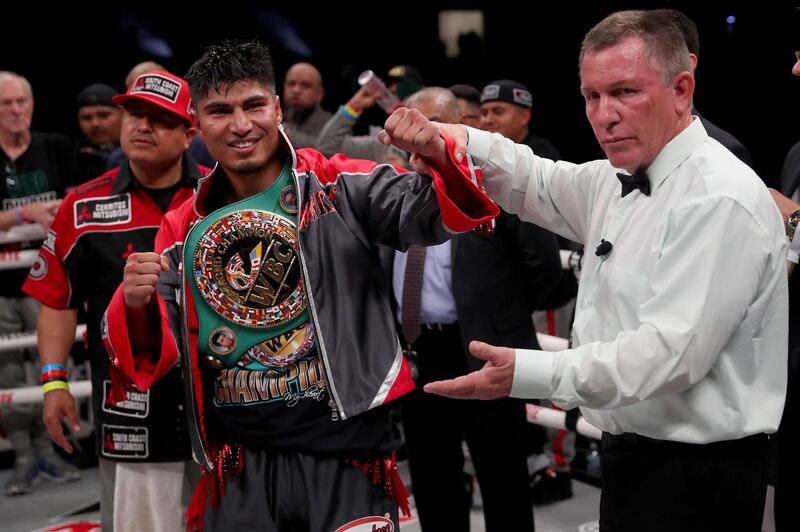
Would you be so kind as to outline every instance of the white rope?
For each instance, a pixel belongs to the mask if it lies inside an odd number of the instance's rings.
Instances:
[[[38,403],[43,402],[43,395],[40,386],[30,386],[3,390],[0,390],[0,405]],[[528,421],[556,428],[564,428],[565,413],[533,405],[528,405]],[[27,332],[0,336],[0,353],[6,351],[25,348],[32,348],[37,345],[35,332]],[[536,334],[542,349],[550,351],[564,350],[568,347],[568,340],[538,333]],[[91,396],[91,381],[73,381],[69,383],[72,395],[77,398]],[[587,436],[599,438],[599,431],[581,418],[578,422],[578,432]],[[75,342],[83,341],[86,330],[85,324],[79,324],[76,330]]]
[[[0,390],[0,405],[40,403],[44,400],[41,386],[28,386],[9,389]],[[37,347],[36,331],[6,335],[0,335],[0,353],[12,350]],[[73,396],[77,398],[91,396],[91,381],[70,381],[70,390]],[[80,324],[76,327],[75,342],[83,342],[86,332],[86,324]]]
[[[25,224],[27,225],[13,227],[8,231],[0,231],[0,244],[40,240],[45,238],[45,231],[39,226],[35,224]],[[31,267],[35,261],[38,255],[38,250],[25,250],[16,252],[0,252],[0,270],[17,269],[26,269]],[[560,258],[562,269],[567,270],[572,270],[579,265],[581,258],[581,253],[569,250],[560,250]]]
[[[28,242],[43,240],[46,236],[46,232],[42,227],[37,224],[23,224],[25,225],[11,227],[8,231],[0,231],[0,245],[13,243]],[[30,249],[19,251],[0,251],[0,270],[25,269],[29,269],[34,263],[38,256],[38,249]]]
[[[0,390],[0,405],[36,403],[42,403],[43,395],[40,386],[30,386],[3,390]],[[528,404],[528,421],[534,423],[559,429],[564,429],[565,412],[554,410]],[[36,332],[26,332],[0,336],[0,353],[7,351],[26,348],[35,348],[37,344]],[[568,348],[568,340],[540,333],[537,333],[537,338],[543,350],[550,351],[560,351]],[[70,390],[74,397],[87,397],[91,395],[91,381],[71,381]],[[580,418],[577,425],[578,433],[599,439],[600,431],[587,423],[584,419]],[[85,338],[86,330],[86,324],[81,324],[76,327],[75,341],[80,342]]]
[[[32,348],[37,346],[36,332],[15,333],[6,335],[0,335],[0,353],[17,349]],[[537,333],[537,338],[542,349],[546,351],[559,351],[568,349],[568,340],[540,333]],[[80,323],[76,330],[75,341],[78,342],[84,339],[86,332],[86,325]]]
[[[0,390],[0,405],[21,404],[30,404],[41,403],[43,400],[42,386],[30,386]],[[76,398],[90,397],[92,389],[91,381],[86,380],[84,381],[69,381],[70,393]]]
[[[29,269],[37,259],[39,252],[38,248],[33,250],[9,251],[4,251],[0,252],[0,270]]]
[[[0,353],[8,351],[37,347],[37,338],[35,330],[29,332],[15,333],[4,335],[0,335]],[[75,342],[80,342],[84,340],[86,333],[86,324],[80,324],[76,327]]]
[[[566,412],[532,404],[526,404],[526,411],[528,422],[557,429],[568,430],[565,423],[566,417]],[[579,417],[576,426],[576,432],[585,436],[596,439],[601,439],[602,433],[599,429],[588,423],[583,417]]]
[[[25,224],[27,225],[14,227],[7,231],[0,231],[0,244],[40,240],[45,238],[45,233],[40,226],[33,224]],[[0,252],[0,270],[30,268],[38,256],[38,250],[27,250],[16,252]],[[572,270],[580,262],[581,256],[579,252],[568,250],[560,250],[560,258],[562,269],[567,270]]]
[[[43,240],[46,236],[46,232],[39,224],[23,224],[25,225],[15,226],[6,231],[0,231],[0,244],[24,242]]]
[[[570,258],[573,252],[569,250],[564,250],[560,250],[560,255],[561,265],[562,269],[569,270],[570,268]]]
[[[566,429],[566,412],[531,404],[526,405],[527,420],[532,423],[557,429]],[[41,403],[43,399],[41,386],[30,386],[4,390],[0,390],[0,405],[36,403]],[[91,393],[91,381],[73,381],[69,383],[71,394],[76,398],[90,397]],[[599,440],[602,434],[600,430],[587,422],[583,417],[579,417],[576,426],[577,433]]]
[[[566,416],[565,412],[528,404],[527,415],[529,422],[558,429],[566,429],[565,422]],[[0,390],[0,405],[35,403],[42,403],[43,395],[40,386],[30,386],[4,390]],[[32,223],[12,228],[7,232],[0,231],[0,244],[44,239],[45,231],[39,226]],[[38,250],[25,250],[13,252],[0,252],[0,270],[30,268],[38,257]],[[12,350],[37,347],[36,331],[0,336],[0,353]],[[537,332],[537,338],[542,349],[546,351],[560,351],[569,348],[568,340]],[[77,398],[91,396],[91,381],[74,381],[69,383],[72,395]],[[581,417],[576,426],[577,433],[600,440],[601,431],[587,422]],[[571,250],[559,250],[563,270],[573,270],[574,262],[581,257]],[[83,323],[76,328],[75,342],[85,339],[86,327]]]
[[[5,389],[0,389],[0,405],[38,404],[43,402],[43,393],[40,385]],[[6,351],[25,348],[32,348],[37,346],[36,331],[6,335],[0,335],[0,354]],[[91,381],[86,380],[82,381],[69,381],[70,391],[75,398],[85,398],[90,397],[92,388]],[[75,341],[80,343],[84,340],[86,332],[86,324],[79,324],[76,328]],[[7,450],[11,448],[9,442],[0,437],[0,450]]]
[[[40,386],[30,386],[3,390],[0,390],[0,405],[36,403],[42,403],[43,395]],[[559,429],[565,428],[564,422],[565,416],[564,412],[548,409],[534,405],[528,405],[528,421]],[[37,344],[36,331],[6,335],[0,335],[0,353],[8,351],[26,348],[35,348]],[[540,333],[536,334],[543,351],[560,351],[568,348],[568,340]],[[74,397],[87,397],[91,395],[91,381],[71,381],[70,390]],[[600,431],[580,418],[577,427],[579,433],[592,437],[599,438]],[[81,342],[85,338],[86,330],[86,324],[79,324],[76,329],[75,342]]]
[[[583,261],[583,251],[563,250],[563,249],[559,251],[562,269],[565,270],[570,271],[579,279]]]
[[[552,352],[565,350],[569,348],[569,343],[567,339],[548,335],[541,333],[537,333],[537,339],[543,351],[550,351]]]
[[[556,410],[532,404],[526,404],[527,414],[527,418],[529,422],[557,429],[563,429],[568,430],[565,425],[566,413],[560,410]],[[569,341],[563,338],[537,333],[537,338],[543,351],[561,351],[569,348]],[[601,438],[601,431],[588,423],[582,416],[578,418],[576,426],[576,432],[585,436],[597,439]]]

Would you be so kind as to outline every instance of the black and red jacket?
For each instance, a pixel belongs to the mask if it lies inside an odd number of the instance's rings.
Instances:
[[[156,234],[163,216],[162,211],[133,177],[126,159],[124,164],[76,188],[65,197],[23,287],[24,292],[49,307],[61,310],[86,308],[87,340],[92,372],[92,392],[98,456],[112,460],[159,462],[185,460],[190,456],[189,439],[185,418],[183,389],[179,370],[170,371],[164,379],[147,391],[136,390],[123,402],[108,401],[111,382],[109,359],[101,338],[100,325],[103,314],[114,292],[121,282],[125,263],[130,253],[152,251]],[[176,208],[193,195],[193,190],[199,178],[209,173],[210,169],[196,165],[185,156],[181,185],[175,193],[168,209]]]

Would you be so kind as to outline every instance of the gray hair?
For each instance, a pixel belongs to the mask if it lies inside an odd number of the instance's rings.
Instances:
[[[10,71],[0,71],[0,83],[9,79],[14,79],[19,81],[23,86],[31,97],[33,97],[32,87],[29,81],[23,76],[17,73]]]
[[[447,123],[458,123],[461,116],[461,110],[455,95],[448,89],[441,87],[427,87],[406,97],[405,105],[409,107],[414,107],[422,102],[431,102],[437,109],[439,113],[441,121]]]
[[[693,72],[686,43],[680,28],[672,21],[655,11],[630,10],[613,13],[594,26],[586,35],[582,43],[579,58],[579,66],[587,54],[605,49],[615,45],[628,38],[637,37],[643,41],[648,62],[653,68],[659,71],[665,84],[669,84],[682,71]]]

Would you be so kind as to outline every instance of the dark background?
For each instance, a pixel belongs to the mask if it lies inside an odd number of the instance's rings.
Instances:
[[[311,3],[217,2],[201,9],[188,3],[148,2],[112,4],[76,4],[66,7],[3,8],[0,36],[0,69],[17,71],[31,80],[36,100],[33,129],[62,131],[72,137],[78,136],[75,102],[79,90],[90,82],[104,82],[122,90],[124,77],[132,65],[147,58],[157,60],[176,73],[183,74],[205,45],[226,38],[258,38],[271,45],[281,93],[283,75],[292,62],[310,60],[321,69],[327,90],[324,106],[332,111],[352,93],[356,74],[368,67],[381,74],[397,63],[413,64],[421,71],[428,85],[448,85],[462,81],[480,87],[496,78],[514,78],[529,85],[534,95],[533,131],[552,140],[565,158],[578,162],[602,156],[583,113],[577,73],[577,54],[583,34],[604,16],[617,9],[669,7],[682,10],[697,22],[702,37],[695,104],[706,117],[738,137],[751,150],[757,171],[771,184],[779,173],[785,153],[800,137],[800,79],[791,75],[795,49],[800,49],[800,18],[792,2],[695,2],[642,0],[638,2],[586,2],[444,3],[418,5],[396,2],[363,4],[329,3],[311,8]],[[469,46],[459,59],[446,59],[437,34],[439,9],[482,9],[485,15],[485,39],[476,46]],[[157,57],[147,46],[165,42],[171,52],[168,57]],[[737,17],[733,25],[725,21],[729,15]]]

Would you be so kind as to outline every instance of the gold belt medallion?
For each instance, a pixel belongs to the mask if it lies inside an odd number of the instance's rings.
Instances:
[[[249,327],[265,328],[276,327],[298,316],[305,308],[301,272],[296,247],[296,229],[291,221],[268,211],[254,210],[243,210],[230,213],[213,222],[201,235],[194,253],[194,275],[197,286],[204,299],[217,314],[237,324]]]

